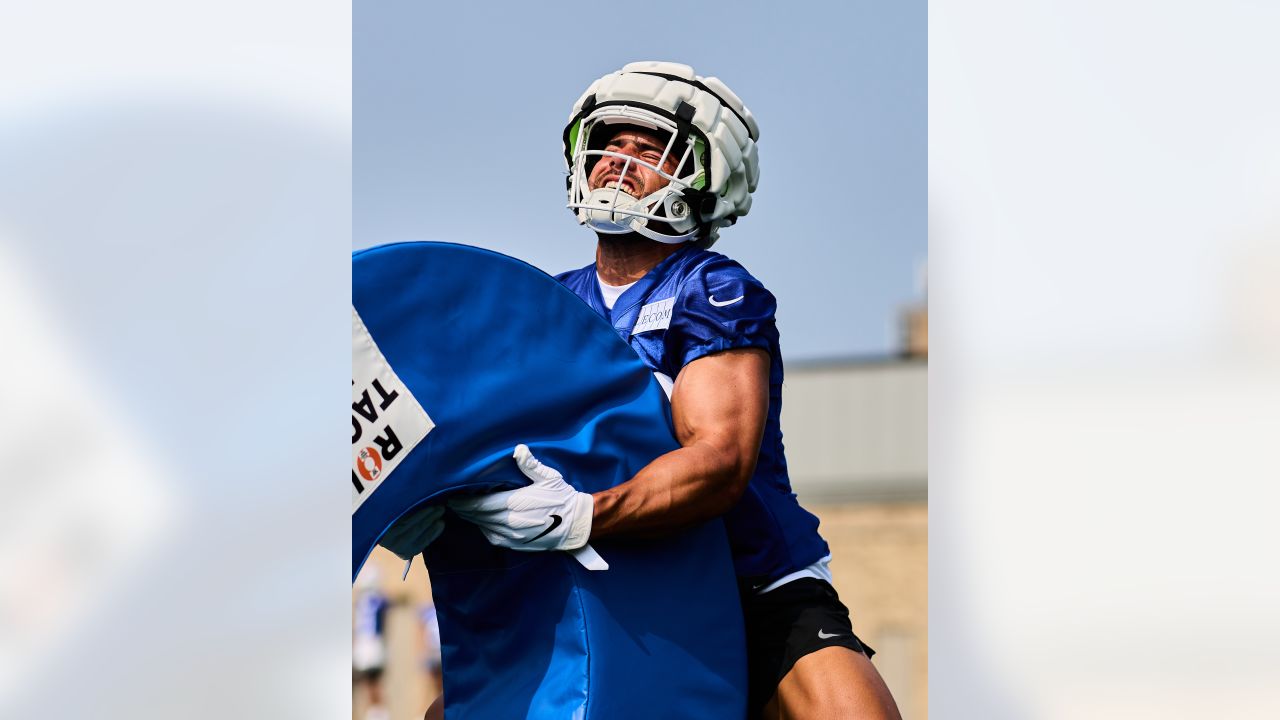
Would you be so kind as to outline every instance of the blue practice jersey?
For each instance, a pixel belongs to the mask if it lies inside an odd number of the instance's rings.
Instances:
[[[647,366],[674,379],[685,365],[703,356],[728,349],[755,347],[770,353],[770,404],[756,470],[740,502],[724,517],[739,579],[756,587],[807,566],[830,553],[826,544],[817,531],[818,519],[800,506],[790,486],[780,428],[783,370],[775,321],[776,301],[773,295],[739,264],[718,253],[686,246],[667,258],[620,296],[610,312],[601,298],[595,264],[556,277],[611,323],[616,331],[636,351]]]

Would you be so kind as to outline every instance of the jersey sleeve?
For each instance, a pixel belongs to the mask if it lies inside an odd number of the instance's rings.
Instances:
[[[678,306],[672,316],[671,327],[666,336],[666,355],[676,373],[691,361],[713,353],[736,348],[757,347],[773,353],[778,337],[775,321],[776,301],[773,295],[740,265],[720,256],[690,275],[679,293]]]

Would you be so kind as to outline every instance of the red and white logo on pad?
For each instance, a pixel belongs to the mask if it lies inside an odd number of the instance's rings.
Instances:
[[[379,488],[385,483],[398,466],[434,426],[433,421],[391,367],[353,307],[352,312],[352,469],[351,473],[353,513]]]
[[[357,471],[362,478],[367,482],[372,482],[378,479],[381,474],[382,468],[382,458],[374,447],[365,447],[359,451],[357,458]]]

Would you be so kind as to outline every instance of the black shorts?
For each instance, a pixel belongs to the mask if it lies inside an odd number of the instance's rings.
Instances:
[[[871,657],[875,652],[853,633],[847,607],[841,603],[836,592],[828,582],[814,578],[800,578],[762,595],[745,588],[741,595],[746,628],[749,692],[749,717],[756,717],[774,694],[780,681],[801,657],[826,647],[845,647]]]

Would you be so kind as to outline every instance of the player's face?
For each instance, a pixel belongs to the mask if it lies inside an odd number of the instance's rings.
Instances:
[[[623,169],[627,162],[623,157],[603,156],[594,166],[588,179],[589,189],[621,186],[623,191],[637,198],[643,198],[667,185],[669,181],[648,167],[632,162],[623,177]],[[604,149],[641,160],[656,167],[662,158],[667,141],[661,134],[643,129],[627,128],[617,132]],[[679,157],[669,156],[661,166],[662,170],[670,175],[675,172]]]

